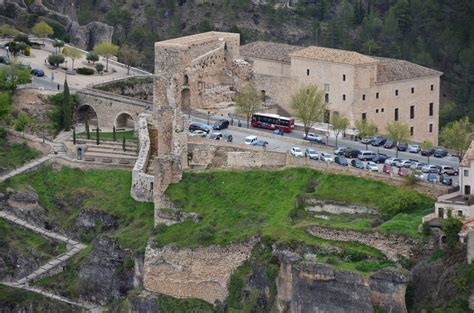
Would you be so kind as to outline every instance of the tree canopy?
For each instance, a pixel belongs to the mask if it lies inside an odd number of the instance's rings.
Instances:
[[[236,109],[237,113],[245,116],[247,123],[247,127],[249,127],[249,121],[251,117],[258,109],[261,105],[261,99],[256,89],[252,87],[248,86],[242,86],[241,90],[239,95],[235,97],[235,101]]]
[[[470,121],[468,117],[465,117],[461,119],[453,122],[443,128],[440,133],[440,140],[443,145],[447,148],[455,150],[457,155],[459,159],[462,159],[473,138],[474,129],[474,125]]]
[[[324,115],[327,110],[327,105],[324,100],[324,96],[323,91],[314,85],[301,88],[292,96],[291,101],[291,106],[293,111],[293,115],[299,120],[303,123],[305,135],[307,135],[309,131],[314,124],[323,120]]]
[[[82,54],[80,50],[76,48],[72,47],[66,47],[63,49],[63,53],[65,57],[69,57],[72,61],[72,69],[74,69],[74,64],[75,60],[81,58],[82,56]]]
[[[396,145],[398,147],[399,144],[406,141],[409,137],[410,134],[409,127],[407,124],[399,122],[400,121],[393,121],[395,122],[387,123],[385,129],[387,134],[387,138],[393,141]],[[396,152],[396,153],[398,157],[398,148],[397,147]]]
[[[52,35],[54,32],[53,28],[43,21],[41,21],[39,22],[33,26],[32,31],[33,34],[43,37],[43,44],[44,42],[44,37]]]
[[[331,123],[334,131],[336,135],[336,143],[335,145],[337,149],[337,147],[338,137],[341,132],[345,132],[345,130],[349,127],[350,123],[349,119],[346,116],[338,114],[333,114],[331,118]]]
[[[97,44],[94,49],[94,52],[106,58],[106,70],[104,71],[108,71],[108,59],[112,56],[116,56],[118,52],[119,47],[110,42],[104,42]]]
[[[118,52],[119,56],[119,60],[123,62],[123,63],[127,65],[127,74],[131,73],[130,72],[130,67],[132,66],[136,66],[141,61],[141,57],[142,57],[139,51],[135,49],[128,45],[123,45],[119,50]]]
[[[357,120],[355,123],[356,128],[358,132],[358,136],[363,139],[366,139],[375,136],[377,129],[376,125],[364,119],[365,120]],[[366,150],[367,148],[367,143],[366,145]]]

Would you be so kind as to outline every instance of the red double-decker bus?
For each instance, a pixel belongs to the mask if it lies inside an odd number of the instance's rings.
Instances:
[[[294,127],[294,120],[293,118],[281,116],[277,114],[261,113],[254,113],[252,116],[251,125],[254,127],[269,129],[273,130],[278,129],[285,132],[291,132]]]

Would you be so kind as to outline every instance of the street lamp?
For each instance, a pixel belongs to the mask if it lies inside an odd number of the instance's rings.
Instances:
[[[208,111],[207,116],[207,124],[210,125],[210,111]]]

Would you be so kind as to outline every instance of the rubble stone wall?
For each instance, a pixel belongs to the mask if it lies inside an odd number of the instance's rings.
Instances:
[[[149,115],[145,114],[139,114],[137,125],[138,123],[139,150],[139,154],[133,169],[132,172],[132,178],[131,195],[136,201],[149,202],[153,201],[153,190],[154,176],[146,174],[146,170],[150,156],[150,140],[148,128],[148,121]]]

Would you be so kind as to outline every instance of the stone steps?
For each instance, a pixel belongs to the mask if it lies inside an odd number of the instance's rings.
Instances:
[[[122,141],[102,140],[99,142],[99,146],[104,146],[116,148],[115,147],[122,149],[123,144]],[[96,140],[90,139],[82,139],[82,138],[76,140],[76,144],[84,144],[92,146],[92,145],[97,146],[96,144]],[[126,148],[130,147],[130,149],[132,149],[136,150],[138,147],[138,143],[128,140],[130,141],[126,141]]]
[[[86,151],[85,156],[85,158],[89,157],[98,158],[108,158],[119,159],[136,160],[137,156],[138,155],[131,155],[118,153],[106,152],[92,152]]]
[[[138,156],[138,154],[136,151],[130,150],[123,151],[122,147],[120,149],[104,147],[100,146],[88,146],[86,152],[86,154],[93,153],[104,153],[108,154],[121,155]]]
[[[0,176],[0,182],[2,182],[9,178],[36,168],[42,164],[46,162],[52,158],[51,154],[43,157],[34,160],[10,172],[9,172],[2,176]]]

